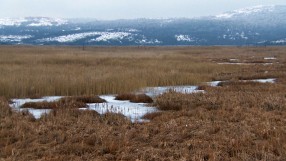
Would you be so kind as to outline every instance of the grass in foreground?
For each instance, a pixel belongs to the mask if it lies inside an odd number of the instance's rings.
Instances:
[[[157,98],[155,103],[164,111],[158,113],[148,114],[144,117],[151,119],[150,123],[134,124],[121,115],[109,113],[102,116],[93,111],[82,111],[70,108],[55,110],[38,120],[33,119],[28,113],[13,113],[4,98],[0,100],[0,117],[1,121],[0,138],[0,155],[3,160],[79,160],[83,159],[92,160],[207,160],[286,160],[286,131],[285,127],[286,121],[286,101],[285,94],[286,88],[284,84],[256,84],[242,83],[225,86],[208,88],[206,93],[184,94],[171,92]]]

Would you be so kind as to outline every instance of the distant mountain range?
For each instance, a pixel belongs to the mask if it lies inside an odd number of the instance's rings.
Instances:
[[[213,16],[204,17],[189,19],[182,18],[170,19],[146,19],[116,20],[108,21],[89,19],[66,19],[42,17],[12,18],[0,18],[0,44],[5,44],[9,45],[14,44],[49,45],[102,45],[123,46],[132,45],[136,46],[147,45],[158,45],[162,46],[171,45],[286,45],[286,6],[256,6],[232,11]]]

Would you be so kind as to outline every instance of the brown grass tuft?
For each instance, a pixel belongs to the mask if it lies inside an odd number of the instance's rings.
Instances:
[[[98,96],[72,96],[70,97],[65,97],[60,100],[60,101],[65,102],[73,101],[85,103],[103,103],[107,101],[103,99]]]
[[[175,111],[182,110],[184,108],[185,108],[190,105],[190,101],[189,100],[186,96],[186,94],[178,93],[173,91],[169,91],[171,92],[165,93],[157,97],[156,100],[155,105],[157,105],[158,109],[161,110],[177,110]]]
[[[29,102],[22,105],[21,108],[25,108],[44,109],[49,109],[68,108],[82,108],[86,107],[86,103],[100,103],[107,102],[104,100],[97,96],[74,96],[70,97],[65,97],[60,99],[60,100],[53,102],[45,102],[47,101],[41,102]]]
[[[58,108],[59,103],[57,102],[49,102],[43,101],[45,102],[28,102],[22,105],[21,108],[27,108],[42,109],[54,109]]]
[[[117,95],[115,99],[118,100],[129,100],[130,102],[139,103],[152,103],[153,101],[153,99],[145,94],[133,94],[127,93],[129,94],[121,94]]]

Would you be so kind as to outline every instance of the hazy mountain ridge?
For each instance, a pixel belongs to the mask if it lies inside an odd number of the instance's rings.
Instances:
[[[28,26],[32,27],[49,26],[58,26],[63,25],[68,23],[68,20],[59,18],[40,17],[39,17],[26,17],[22,18],[0,18],[0,26]]]
[[[124,46],[127,45],[282,45],[286,44],[286,18],[286,6],[255,6],[228,12],[214,16],[191,19],[142,19],[106,21],[89,19],[65,19],[42,17],[33,17],[14,19],[4,18],[0,19],[0,44],[22,44],[45,45],[116,45]]]

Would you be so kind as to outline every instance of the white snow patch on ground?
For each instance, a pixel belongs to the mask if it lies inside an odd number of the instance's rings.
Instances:
[[[106,100],[108,102],[104,103],[99,103],[87,104],[89,108],[88,109],[97,111],[98,113],[103,114],[109,112],[116,113],[120,113],[127,117],[133,122],[140,122],[147,121],[141,118],[146,114],[158,111],[155,107],[147,107],[147,104],[145,103],[133,103],[129,101],[123,101],[115,100],[115,96],[111,95],[106,95],[104,96],[100,96],[101,98]]]
[[[31,38],[34,36],[28,35],[0,35],[0,42],[21,42],[22,40]]]

